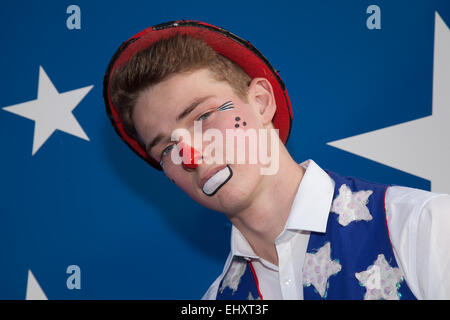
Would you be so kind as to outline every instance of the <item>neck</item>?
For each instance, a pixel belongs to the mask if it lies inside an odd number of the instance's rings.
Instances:
[[[275,240],[284,228],[290,212],[290,210],[305,170],[292,159],[287,151],[280,154],[280,164],[278,173],[271,176],[266,176],[253,200],[247,207],[231,217],[229,217],[234,226],[237,227],[247,240],[254,251],[256,255],[278,266],[278,257],[275,246]]]

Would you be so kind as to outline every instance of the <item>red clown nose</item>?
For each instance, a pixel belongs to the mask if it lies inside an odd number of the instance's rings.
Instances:
[[[198,167],[198,160],[201,156],[201,153],[198,151],[193,147],[186,144],[182,142],[181,144],[180,142],[180,150],[179,154],[182,159],[182,164],[185,168],[194,169]],[[184,153],[183,150],[187,150]]]

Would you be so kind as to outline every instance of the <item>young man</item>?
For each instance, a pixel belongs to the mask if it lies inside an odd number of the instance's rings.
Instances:
[[[134,151],[151,165],[160,170],[197,202],[211,209],[223,212],[232,223],[231,250],[222,273],[205,294],[204,299],[434,299],[450,298],[450,255],[447,250],[450,240],[447,231],[450,227],[450,196],[405,187],[384,185],[323,170],[311,159],[299,164],[292,159],[284,145],[289,135],[292,113],[288,96],[282,80],[262,54],[248,42],[220,28],[201,22],[183,20],[154,26],[139,33],[123,43],[112,59],[105,75],[104,95],[107,112],[117,133]],[[235,160],[245,153],[245,161]],[[259,161],[248,160],[256,154]]]

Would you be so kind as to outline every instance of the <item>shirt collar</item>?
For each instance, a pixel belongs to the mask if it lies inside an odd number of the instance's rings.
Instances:
[[[234,256],[241,256],[247,258],[253,259],[257,259],[259,258],[254,252],[250,245],[241,232],[233,225],[232,224],[231,237],[231,254]]]
[[[299,231],[325,232],[334,192],[335,183],[333,179],[311,159],[309,159],[299,164],[306,170],[299,186],[290,211],[285,227],[280,236],[284,234],[286,230]],[[248,258],[258,258],[248,242],[239,230],[233,224],[231,235],[231,254]]]
[[[311,159],[310,159],[299,164],[306,169],[300,184],[289,215],[285,228],[291,230],[300,230],[325,233],[328,218],[334,193],[335,181]]]

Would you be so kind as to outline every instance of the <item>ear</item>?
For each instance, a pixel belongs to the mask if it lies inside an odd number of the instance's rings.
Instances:
[[[256,110],[261,117],[262,123],[264,126],[272,123],[272,120],[276,111],[276,104],[274,96],[273,89],[269,81],[265,78],[260,77],[252,79],[252,80],[249,86],[248,96],[249,98],[249,102],[256,107]]]

